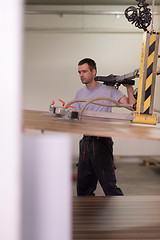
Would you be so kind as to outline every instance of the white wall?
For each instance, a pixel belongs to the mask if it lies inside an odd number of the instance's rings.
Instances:
[[[59,6],[51,7],[50,5],[49,10],[59,10],[106,11],[112,13],[107,15],[87,15],[77,14],[65,15],[45,14],[25,15],[24,62],[24,96],[23,105],[25,109],[48,110],[50,104],[53,99],[58,103],[59,98],[67,102],[73,99],[77,90],[82,86],[77,71],[77,64],[80,59],[87,57],[93,58],[96,61],[99,75],[106,75],[111,73],[118,74],[123,74],[131,72],[140,66],[141,49],[142,43],[143,31],[136,28],[128,22],[123,13],[128,6]],[[119,139],[115,139],[115,155],[160,155],[159,142],[154,141]],[[78,155],[78,141],[81,135],[73,135],[73,155]],[[155,15],[155,31],[160,31],[160,15]],[[158,108],[160,84],[157,79],[156,96],[156,101],[155,106]],[[49,9],[46,7],[40,7],[32,6],[31,9]],[[137,78],[135,87],[138,87],[138,80]],[[125,92],[125,88],[121,86],[120,89]],[[154,10],[160,13],[159,7]],[[113,12],[119,12],[119,14],[113,14]],[[145,146],[140,148],[139,146]]]

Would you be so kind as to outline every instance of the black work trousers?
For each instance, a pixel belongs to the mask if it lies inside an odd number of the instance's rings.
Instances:
[[[124,195],[120,188],[116,187],[116,183],[115,168],[113,158],[113,142],[111,138],[101,137],[84,136],[80,141],[80,147],[78,167],[77,186],[77,196],[94,196],[95,194],[94,192],[96,188],[98,180],[106,196],[119,196]]]

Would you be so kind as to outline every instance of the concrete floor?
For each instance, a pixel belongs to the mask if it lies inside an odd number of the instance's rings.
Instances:
[[[143,163],[142,159],[133,160],[120,158],[119,160],[115,161],[116,170],[117,182],[117,186],[119,186],[122,190],[125,196],[147,195],[160,195],[160,168],[156,168],[146,167]],[[96,191],[96,196],[104,196],[104,194],[99,184],[98,185]],[[73,196],[76,196],[76,180],[73,180]],[[76,173],[77,168],[75,163],[73,169],[73,173]]]

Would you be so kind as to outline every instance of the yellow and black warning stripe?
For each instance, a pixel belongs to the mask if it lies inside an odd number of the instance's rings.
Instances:
[[[151,32],[145,32],[144,35],[142,47],[141,59],[140,72],[139,80],[138,95],[137,99],[136,112],[133,114],[134,116],[133,122],[137,123],[156,124],[157,120],[157,116],[154,114],[154,110],[155,88],[156,83],[157,65],[158,58],[159,38],[159,33]]]
[[[151,100],[152,81],[153,77],[153,66],[155,54],[156,38],[156,33],[155,35],[154,33],[150,35],[149,47],[148,54],[147,72],[146,77],[145,95],[144,102],[144,106],[143,113],[146,114],[150,114]]]

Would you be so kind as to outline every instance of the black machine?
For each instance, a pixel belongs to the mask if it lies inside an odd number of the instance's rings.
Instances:
[[[138,78],[139,76],[139,69],[134,70],[133,72],[119,76],[120,75],[115,75],[111,74],[107,76],[97,76],[95,77],[95,81],[98,81],[103,82],[104,85],[113,86],[117,89],[118,89],[121,84],[125,84],[134,85],[135,83],[134,78]]]

